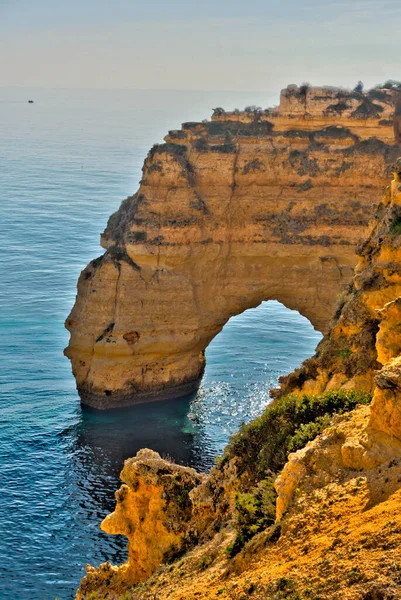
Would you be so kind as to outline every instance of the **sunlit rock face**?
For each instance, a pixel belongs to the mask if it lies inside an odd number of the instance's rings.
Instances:
[[[162,459],[157,453],[144,448],[133,458],[127,460],[121,473],[121,480],[126,483],[116,492],[116,507],[114,512],[106,517],[100,526],[106,533],[125,535],[128,539],[128,562],[118,567],[106,562],[96,569],[88,565],[86,577],[82,580],[76,599],[92,598],[91,594],[95,593],[96,597],[113,598],[122,590],[150,576],[158,565],[172,555],[182,552],[192,515],[191,490],[203,482],[204,476],[197,473],[192,469],[180,466]]]
[[[378,207],[376,217],[369,236],[358,248],[359,259],[352,282],[340,300],[336,315],[329,332],[318,345],[316,355],[304,363],[301,369],[281,379],[280,394],[296,391],[315,393],[337,389],[357,388],[375,392],[373,407],[382,399],[382,412],[389,410],[390,394],[399,387],[397,362],[401,351],[400,331],[401,301],[401,159],[394,165],[395,176]],[[374,421],[385,418],[377,415]],[[377,371],[383,368],[380,374],[375,378]],[[391,432],[392,426],[388,425],[387,432]],[[390,420],[398,419],[394,413]]]
[[[321,479],[327,476],[329,470],[346,468],[361,471],[367,471],[375,468],[387,461],[398,460],[401,454],[401,219],[401,159],[395,163],[394,178],[378,208],[377,215],[368,238],[359,247],[360,260],[356,268],[352,284],[344,297],[330,331],[319,344],[316,355],[306,361],[301,369],[282,379],[280,394],[290,391],[302,391],[311,393],[339,389],[361,388],[374,392],[371,406],[355,411],[350,420],[332,430],[333,435],[326,434],[291,456],[275,485],[278,493],[277,508],[277,518],[281,518],[291,503],[296,489],[307,473],[315,472]]]
[[[315,378],[303,379],[311,361],[286,381],[287,387],[298,378],[299,386],[321,385],[326,375],[326,388],[357,387],[371,378],[372,401],[370,405],[359,405],[349,412],[333,414],[321,433],[298,450],[285,456],[286,463],[277,476],[269,469],[260,472],[261,480],[255,481],[249,467],[241,468],[242,461],[250,452],[261,459],[269,450],[258,426],[251,433],[244,428],[208,476],[199,476],[193,470],[173,465],[147,449],[125,463],[122,478],[127,484],[116,494],[117,508],[101,525],[106,532],[127,535],[129,542],[129,562],[118,568],[106,563],[96,569],[89,566],[77,594],[77,600],[89,600],[94,597],[123,600],[127,594],[138,600],[155,597],[175,599],[221,598],[240,600],[256,593],[263,598],[278,597],[289,582],[288,593],[297,592],[298,597],[309,597],[311,588],[329,600],[345,597],[350,600],[400,598],[401,468],[401,303],[398,272],[401,264],[397,252],[401,244],[401,166],[398,162],[393,181],[384,198],[366,241],[360,245],[361,260],[356,269],[351,288],[323,344],[324,354],[315,356]],[[266,516],[255,502],[255,490],[266,490],[267,477],[274,477],[276,522],[271,526],[266,525],[233,557],[228,550],[233,539],[233,530],[250,511],[259,518]],[[158,559],[165,561],[178,556],[165,551],[171,547],[187,551],[182,558],[155,571]],[[365,367],[365,379],[356,377],[352,370],[354,364]],[[353,355],[356,362],[347,362],[348,378],[341,365]],[[394,569],[384,569],[390,555]],[[277,430],[286,425],[277,415]],[[370,362],[373,358],[378,368],[374,371]],[[338,346],[340,340],[348,342],[349,346]],[[327,380],[329,367],[334,369]]]
[[[357,260],[354,247],[366,231],[367,225],[396,155],[392,125],[393,97],[388,90],[363,95],[325,88],[298,88],[291,86],[282,92],[280,107],[269,111],[232,113],[216,110],[211,122],[183,124],[182,129],[168,133],[165,144],[154,146],[145,160],[139,192],[125,200],[110,220],[101,240],[106,254],[91,262],[79,277],[77,301],[65,324],[72,335],[66,353],[71,360],[82,402],[98,408],[107,408],[182,395],[196,389],[205,365],[204,350],[230,317],[258,304],[263,300],[275,299],[306,316],[319,331],[327,332],[339,295],[348,283]]]

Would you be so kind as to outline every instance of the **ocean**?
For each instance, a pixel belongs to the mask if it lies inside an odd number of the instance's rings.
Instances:
[[[178,129],[182,121],[207,119],[216,105],[229,109],[255,104],[265,108],[278,100],[273,95],[259,93],[116,90],[33,90],[0,88],[0,271],[1,275],[0,304],[0,600],[64,600],[73,598],[86,563],[96,565],[107,560],[117,565],[126,559],[126,538],[102,534],[98,524],[112,509],[123,461],[145,446],[206,472],[239,426],[260,414],[269,402],[269,388],[274,387],[280,374],[288,373],[312,353],[321,336],[305,318],[274,301],[264,302],[258,307],[232,318],[207,349],[207,368],[198,394],[182,399],[100,413],[81,408],[68,361],[62,354],[69,338],[63,324],[75,300],[77,276],[89,261],[102,253],[98,240],[110,214],[116,210],[123,199],[137,190],[144,156],[154,143],[160,143],[169,129]]]

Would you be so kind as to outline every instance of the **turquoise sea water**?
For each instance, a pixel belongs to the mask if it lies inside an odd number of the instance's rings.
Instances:
[[[307,320],[276,302],[265,303],[230,320],[207,350],[207,369],[198,396],[104,413],[81,410],[68,360],[61,354],[68,341],[63,323],[74,301],[77,277],[86,263],[101,253],[98,241],[109,215],[118,207],[121,200],[135,191],[140,178],[142,162],[150,146],[183,121],[209,118],[212,107],[241,108],[248,104],[270,105],[276,98],[254,93],[109,91],[0,90],[0,362],[0,600],[71,599],[88,562],[95,565],[108,559],[117,564],[125,559],[125,538],[104,535],[99,529],[100,520],[112,509],[123,461],[142,447],[149,447],[199,469],[207,470],[239,424],[259,414],[268,403],[268,390],[282,373],[287,373],[312,353],[320,337]]]

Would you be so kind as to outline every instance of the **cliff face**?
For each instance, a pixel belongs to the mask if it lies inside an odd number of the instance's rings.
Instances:
[[[272,298],[308,317],[317,329],[326,332],[339,295],[344,289],[356,263],[355,246],[364,233],[397,151],[393,143],[393,97],[390,91],[378,90],[363,94],[316,88],[304,89],[291,86],[282,93],[280,105],[276,110],[226,113],[218,109],[210,122],[184,124],[181,130],[169,132],[165,144],[154,146],[145,160],[140,188],[134,196],[126,199],[111,218],[101,240],[106,254],[91,262],[79,277],[77,301],[65,324],[72,335],[66,353],[71,360],[82,402],[101,409],[185,394],[196,388],[203,371],[205,348],[231,316]]]
[[[395,179],[388,188],[377,210],[376,222],[369,236],[357,249],[360,259],[356,267],[354,279],[341,299],[336,316],[329,332],[318,346],[315,356],[307,360],[300,369],[288,376],[281,378],[281,394],[293,391],[305,391],[311,393],[317,393],[334,389],[346,389],[357,388],[371,391],[374,387],[375,371],[400,354],[398,325],[399,303],[397,299],[401,294],[401,196],[400,191],[401,161],[397,161]]]
[[[144,462],[141,471],[153,473],[146,481],[142,494],[159,507],[156,520],[176,535],[166,561],[151,578],[135,585],[122,577],[117,587],[107,564],[97,570],[89,567],[77,596],[78,600],[101,599],[142,600],[159,599],[188,600],[217,598],[240,600],[250,597],[260,600],[305,599],[391,600],[401,597],[401,299],[398,283],[387,279],[400,263],[394,253],[401,243],[401,229],[396,228],[393,216],[401,204],[401,183],[398,171],[367,240],[363,245],[363,258],[353,278],[353,289],[357,290],[347,302],[346,315],[352,314],[353,302],[357,316],[362,302],[364,315],[369,314],[370,300],[385,302],[376,313],[379,321],[373,336],[369,319],[358,321],[358,329],[346,328],[348,335],[360,334],[366,325],[375,347],[376,357],[382,366],[372,383],[373,401],[368,405],[369,394],[353,391],[332,391],[320,396],[296,395],[276,398],[261,417],[244,427],[231,441],[223,456],[207,478],[199,478],[191,471],[188,480],[176,475],[182,469],[160,459],[152,453],[140,455],[133,463]],[[128,536],[131,545],[139,547],[143,530],[150,531],[155,527],[153,511],[147,511],[140,526],[132,526],[136,500],[132,496],[121,511],[118,531]],[[361,264],[378,278],[371,297],[361,286]],[[177,482],[172,507],[169,493],[170,485],[154,479],[154,461],[159,474],[167,474]],[[324,343],[332,344],[345,310],[344,306]],[[132,568],[131,561],[116,570],[121,574]],[[166,527],[173,513],[174,526]],[[132,467],[128,460],[122,475]],[[164,533],[159,539],[162,544],[168,540]],[[345,385],[337,378],[338,387]],[[366,351],[355,346],[355,351]]]

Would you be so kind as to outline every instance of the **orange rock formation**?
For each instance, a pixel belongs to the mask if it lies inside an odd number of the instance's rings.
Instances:
[[[204,350],[231,316],[272,298],[308,317],[317,329],[326,332],[339,295],[344,289],[356,263],[355,246],[365,231],[397,150],[393,142],[393,96],[390,90],[376,90],[363,94],[328,88],[299,88],[291,86],[282,92],[280,106],[275,110],[232,113],[216,110],[211,122],[184,124],[181,130],[170,132],[164,144],[154,146],[145,160],[140,188],[134,196],[126,199],[110,220],[101,240],[106,253],[89,264],[79,279],[77,301],[65,324],[72,335],[66,353],[71,360],[82,402],[101,409],[181,395],[196,389],[205,365]]]
[[[150,450],[144,449],[137,453],[136,457],[126,461],[120,478],[126,483],[116,493],[116,511],[105,518],[100,527],[107,533],[125,535],[129,540],[129,561],[120,567],[113,566],[109,563],[105,563],[98,569],[87,566],[87,576],[83,579],[77,599],[86,598],[95,590],[110,589],[116,594],[121,593],[130,586],[149,577],[160,563],[168,559],[169,553],[178,552],[182,549],[185,535],[188,529],[188,522],[192,515],[192,506],[189,492],[201,483],[204,477],[198,474],[192,469],[176,465],[162,460],[158,454]]]
[[[130,563],[118,568],[106,564],[97,569],[89,568],[78,592],[77,599],[144,600],[157,599],[188,600],[216,598],[239,600],[252,597],[269,600],[322,598],[329,600],[387,600],[401,598],[401,297],[397,273],[400,263],[397,252],[401,242],[401,229],[397,228],[401,203],[400,169],[396,168],[394,179],[380,207],[370,235],[362,247],[362,259],[355,271],[352,290],[323,343],[324,349],[333,346],[341,335],[352,341],[352,352],[370,354],[374,345],[378,371],[370,374],[373,399],[370,406],[360,406],[348,413],[335,415],[323,433],[292,454],[274,483],[277,493],[275,526],[265,526],[232,558],[228,550],[233,539],[233,525],[248,511],[251,515],[258,510],[254,494],[262,491],[272,473],[264,473],[256,485],[250,472],[240,468],[250,439],[255,445],[251,454],[262,460],[270,442],[261,436],[262,429],[257,426],[244,442],[238,433],[237,442],[206,478],[197,477],[193,471],[174,466],[149,451],[142,452],[125,466],[122,476],[141,496],[125,493],[118,500],[116,512],[104,521],[119,524],[105,530],[127,535],[130,543]],[[168,558],[164,550],[171,544],[189,550],[180,561],[174,551],[170,556],[175,562],[161,566],[154,576],[141,584],[130,585],[154,570],[159,557]],[[160,531],[154,551],[149,553],[149,539],[142,533]],[[159,481],[164,475],[178,482],[173,495],[165,492],[170,488]],[[344,387],[344,379],[333,373],[330,387]],[[349,386],[359,387],[361,380],[350,370]],[[351,356],[332,353],[333,365],[338,367],[337,359],[348,360]],[[314,379],[321,383],[328,361]],[[164,496],[173,500],[174,511],[163,500]],[[156,509],[142,511],[143,501]],[[366,338],[359,337],[365,328],[370,332]],[[373,318],[377,321],[374,331],[370,325]],[[185,502],[178,501],[185,489]],[[129,572],[136,572],[131,579],[125,576]],[[366,280],[375,282],[366,288]],[[110,572],[120,574],[110,579]]]

